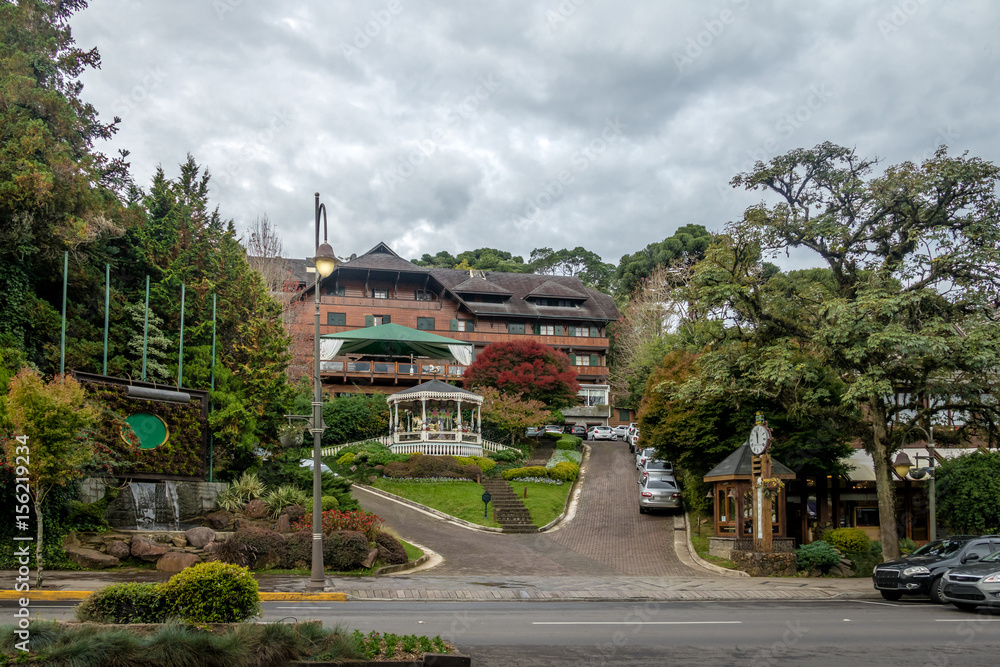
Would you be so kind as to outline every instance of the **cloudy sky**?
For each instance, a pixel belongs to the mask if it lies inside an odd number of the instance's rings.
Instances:
[[[762,195],[730,189],[729,180],[758,160],[829,140],[890,163],[927,158],[939,144],[999,162],[1000,2],[943,0],[771,2],[758,0],[609,2],[601,0],[471,2],[455,0],[316,0],[288,3],[253,0],[95,0],[70,22],[79,46],[99,48],[104,68],[84,74],[84,97],[106,117],[121,116],[121,130],[106,152],[128,148],[136,180],[145,187],[158,164],[172,177],[189,152],[213,174],[213,201],[240,229],[265,214],[279,227],[289,256],[309,256],[313,250],[313,193],[319,191],[329,213],[331,243],[339,256],[361,253],[383,240],[404,257],[492,246],[527,257],[534,247],[587,247],[612,263],[692,222],[718,231]]]

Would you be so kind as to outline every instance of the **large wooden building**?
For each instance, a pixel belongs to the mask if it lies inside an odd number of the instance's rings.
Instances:
[[[420,267],[400,257],[382,242],[364,254],[339,264],[333,273],[321,282],[321,335],[392,323],[473,343],[476,355],[493,342],[533,339],[568,354],[581,386],[581,406],[562,410],[569,423],[608,424],[613,415],[609,405],[607,325],[620,317],[612,297],[585,286],[577,277]],[[432,379],[458,380],[466,367],[446,359],[362,358],[350,355],[322,363],[321,372],[325,391],[339,393],[393,393]],[[297,318],[300,341],[311,343],[314,323],[313,291],[314,274],[306,274],[306,262],[294,262],[291,288],[302,287],[303,299]]]

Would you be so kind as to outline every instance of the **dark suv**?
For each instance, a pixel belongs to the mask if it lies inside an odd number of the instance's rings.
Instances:
[[[874,586],[886,600],[895,601],[906,595],[927,594],[934,603],[942,603],[941,592],[942,577],[949,569],[981,558],[1000,549],[1000,536],[967,536],[954,536],[928,543],[902,559],[885,562],[875,567],[872,575]]]

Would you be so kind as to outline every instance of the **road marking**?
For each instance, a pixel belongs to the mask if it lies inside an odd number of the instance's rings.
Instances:
[[[883,602],[879,602],[859,600],[840,600],[846,602],[858,602],[856,603],[884,606],[899,607],[910,606],[912,605],[907,605],[895,604]]]
[[[333,607],[308,606],[276,606],[275,609],[296,610],[331,610],[335,608]]]
[[[937,619],[933,619],[937,622],[972,622],[976,623],[989,622],[1000,622],[1000,618],[992,618],[978,617],[971,618],[959,618]]]
[[[533,625],[703,625],[726,624],[742,624],[742,621],[627,621],[622,621],[618,622],[612,621],[564,621],[562,622],[532,622]]]

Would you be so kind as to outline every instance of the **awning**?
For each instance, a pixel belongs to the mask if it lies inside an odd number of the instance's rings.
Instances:
[[[408,357],[412,355],[437,359],[453,359],[462,365],[471,365],[474,344],[410,328],[393,323],[321,336],[321,360],[329,361],[340,355],[353,354]]]

